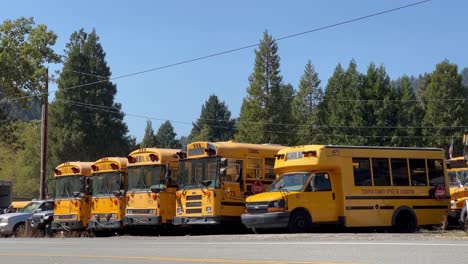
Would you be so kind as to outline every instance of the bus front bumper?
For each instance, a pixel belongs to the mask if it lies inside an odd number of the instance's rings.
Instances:
[[[216,216],[209,217],[205,217],[201,216],[203,217],[174,217],[173,220],[173,225],[214,225],[222,223],[220,217],[214,217]]]
[[[110,230],[121,229],[123,228],[123,224],[122,220],[98,220],[100,221],[94,219],[90,220],[89,220],[87,229],[98,230]]]
[[[51,229],[54,231],[67,231],[82,230],[84,227],[82,222],[77,220],[78,221],[62,221],[64,222],[57,221],[53,221],[51,224]]]
[[[249,228],[283,228],[288,226],[289,220],[290,212],[272,212],[274,213],[254,214],[241,214],[241,220],[244,225]]]
[[[152,216],[132,215],[126,215],[123,219],[123,225],[126,226],[158,226],[162,224],[162,217],[160,216]]]

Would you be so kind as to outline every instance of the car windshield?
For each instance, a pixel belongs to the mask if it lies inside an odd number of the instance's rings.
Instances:
[[[302,190],[304,186],[308,181],[311,175],[311,173],[307,172],[301,172],[299,173],[291,173],[283,174],[274,181],[269,187],[267,191],[268,192],[275,192],[283,190],[292,191],[298,191]]]
[[[83,188],[81,178],[82,180],[82,176],[69,176],[65,177],[60,177],[56,178],[55,183],[55,198],[69,198],[73,197],[73,193],[80,192],[81,192]]]
[[[166,167],[163,165],[154,165],[150,166],[137,166],[128,168],[128,191],[150,190],[151,186],[164,187],[166,183],[165,180]]]
[[[120,173],[116,172],[111,172],[109,173],[105,173],[95,174],[91,177],[93,177],[93,196],[101,196],[112,195],[115,191],[119,191],[121,190],[121,186]]]
[[[204,186],[209,187],[219,187],[219,174],[217,173],[217,169],[218,157],[208,157],[204,158],[188,159],[179,161],[179,175],[178,180],[179,188],[182,189],[199,188]]]
[[[39,202],[31,202],[28,204],[23,208],[19,210],[19,212],[28,213],[32,213],[42,204]]]

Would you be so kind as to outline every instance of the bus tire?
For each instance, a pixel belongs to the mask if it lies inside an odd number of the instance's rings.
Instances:
[[[310,231],[311,225],[311,219],[309,215],[304,211],[303,210],[299,210],[297,211],[296,211],[291,214],[288,226],[288,229],[290,233],[305,233]]]
[[[416,219],[413,213],[407,210],[400,210],[395,217],[394,226],[396,232],[401,233],[413,233],[415,232],[417,228],[417,224]]]
[[[468,212],[467,207],[464,207],[461,212],[459,221],[460,223],[461,228],[465,231],[468,231]]]

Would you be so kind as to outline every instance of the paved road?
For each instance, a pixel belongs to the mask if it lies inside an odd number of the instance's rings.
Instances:
[[[49,264],[62,263],[72,264],[109,263],[115,264],[124,263],[166,263],[170,264],[185,263],[243,263],[250,264],[257,263],[261,264],[284,263],[379,263],[465,263],[468,258],[468,235],[411,234],[407,235],[391,234],[347,234],[266,235],[196,236],[172,237],[132,237],[128,236],[104,238],[8,238],[0,239],[0,259],[2,264],[11,263],[45,263]]]

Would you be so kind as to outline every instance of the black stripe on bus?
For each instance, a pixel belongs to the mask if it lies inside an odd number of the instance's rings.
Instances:
[[[221,205],[232,206],[245,206],[245,203],[243,202],[231,202],[223,201],[222,200]]]
[[[345,199],[348,200],[367,200],[386,199],[390,199],[394,200],[399,199],[435,199],[434,197],[430,196],[346,196]],[[450,196],[445,196],[444,199],[450,199]]]
[[[389,209],[394,209],[394,206],[380,206],[379,208],[384,210]]]
[[[373,210],[374,208],[374,206],[346,206],[346,210]]]
[[[413,206],[413,209],[448,209],[448,206],[438,205],[429,205],[425,206]]]

